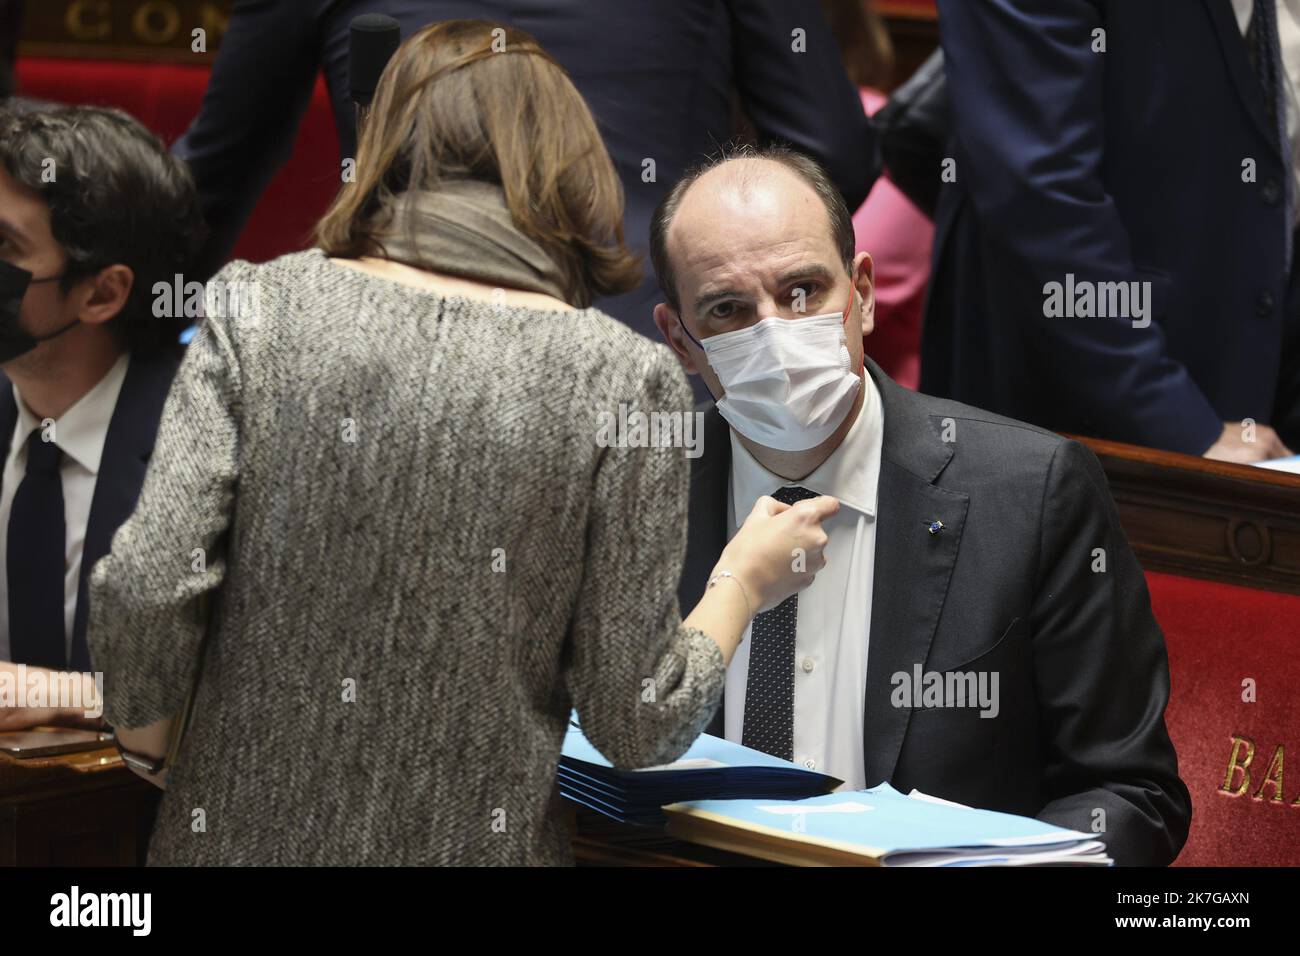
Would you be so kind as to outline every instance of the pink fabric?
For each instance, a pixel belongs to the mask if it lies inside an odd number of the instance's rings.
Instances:
[[[874,332],[865,339],[865,350],[890,377],[907,388],[915,389],[919,384],[920,342],[924,303],[930,272],[930,255],[934,232],[933,223],[883,174],[853,218],[857,252],[870,252],[874,263],[876,308]],[[870,116],[888,100],[885,94],[865,88],[860,91],[864,109]]]

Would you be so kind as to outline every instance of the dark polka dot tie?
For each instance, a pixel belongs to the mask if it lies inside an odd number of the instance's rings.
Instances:
[[[798,596],[796,592],[773,609],[757,614],[752,623],[742,730],[742,745],[788,760],[793,760],[793,706]],[[772,497],[788,505],[818,495],[800,486],[785,486],[776,491]]]

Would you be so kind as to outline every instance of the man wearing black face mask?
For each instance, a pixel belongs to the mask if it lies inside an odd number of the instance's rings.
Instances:
[[[41,343],[57,337],[77,324],[80,320],[75,318],[56,331],[37,337],[27,332],[22,323],[21,317],[22,303],[28,288],[36,284],[64,279],[64,274],[39,278],[19,267],[0,259],[0,365],[36,349]]]
[[[0,731],[48,723],[99,723],[99,693],[86,646],[87,582],[94,563],[108,551],[112,535],[135,507],[164,401],[181,356],[178,336],[191,319],[175,313],[172,282],[189,271],[204,233],[196,193],[185,165],[169,155],[159,140],[123,112],[89,108],[66,108],[45,112],[0,114]]]

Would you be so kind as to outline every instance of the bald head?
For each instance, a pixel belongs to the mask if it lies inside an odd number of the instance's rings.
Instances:
[[[853,261],[855,242],[851,216],[838,189],[816,162],[786,147],[776,146],[759,149],[748,147],[718,156],[697,167],[675,184],[657,208],[651,227],[651,257],[662,292],[675,310],[691,307],[681,299],[678,264],[695,252],[682,246],[697,245],[693,240],[706,232],[722,241],[724,231],[738,238],[762,228],[769,237],[787,237],[791,219],[821,230],[846,268]]]

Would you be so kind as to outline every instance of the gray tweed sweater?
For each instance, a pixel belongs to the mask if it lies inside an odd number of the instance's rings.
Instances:
[[[649,765],[677,758],[702,730],[719,703],[725,667],[714,641],[682,624],[675,592],[685,550],[688,467],[681,448],[601,447],[597,413],[627,408],[687,412],[692,395],[672,355],[596,310],[559,313],[445,297],[335,265],[313,249],[260,265],[232,262],[214,280],[219,289],[254,282],[260,301],[256,314],[205,320],[171,390],[138,506],[93,572],[88,637],[94,667],[105,674],[106,718],[130,729],[178,712],[199,670],[193,715],[151,838],[150,864],[560,864],[573,861],[552,783],[570,708],[576,705],[588,737],[617,766]],[[208,620],[199,619],[202,595],[210,595]]]

